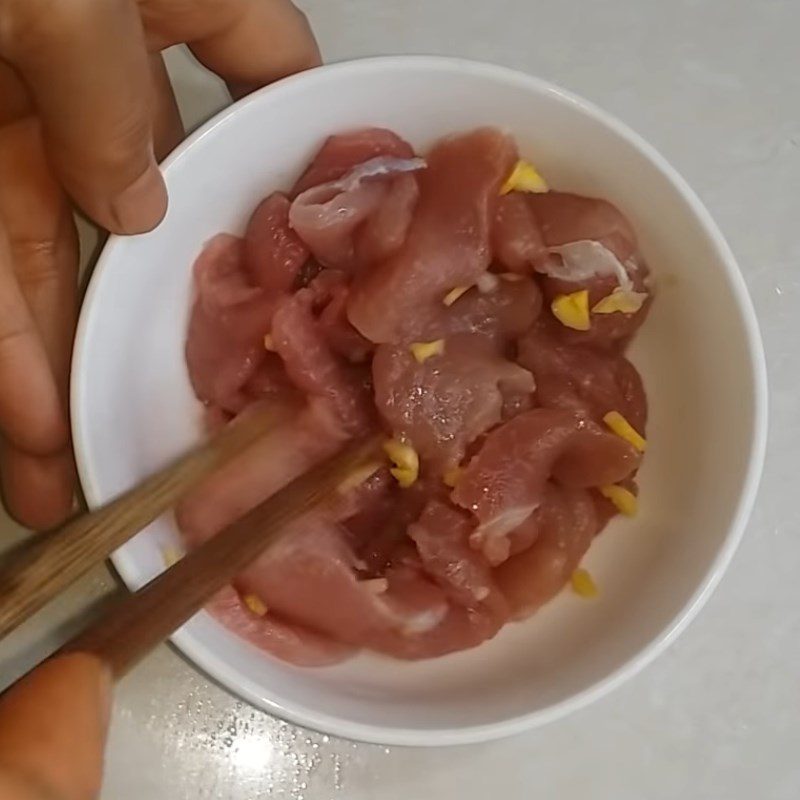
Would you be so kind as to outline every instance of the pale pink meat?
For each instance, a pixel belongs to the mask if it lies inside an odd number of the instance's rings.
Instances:
[[[355,239],[355,261],[358,266],[367,267],[381,262],[398,251],[402,246],[407,236],[419,196],[419,188],[417,179],[412,173],[395,177],[384,200],[366,221]]]
[[[516,618],[526,617],[556,595],[562,588],[585,554],[599,529],[599,523],[592,498],[586,490],[564,488],[548,483],[544,487],[540,505],[532,516],[538,533],[533,544],[500,565],[494,572],[495,580],[509,603]]]
[[[332,351],[342,356],[352,363],[356,364],[366,362],[374,351],[374,344],[363,337],[352,325],[347,317],[346,310],[350,287],[346,274],[332,270],[325,270],[308,286],[314,294],[314,305],[320,309],[318,317],[318,327]]]
[[[635,367],[622,355],[600,351],[583,346],[567,344],[560,339],[555,324],[537,324],[519,341],[518,354],[519,362],[532,372],[536,382],[538,404],[544,407],[568,410],[599,423],[610,410],[620,412],[635,429],[644,435],[647,412],[647,401],[641,378]]]
[[[190,379],[196,395],[202,401],[235,412],[242,406],[241,389],[256,372],[264,359],[262,340],[269,328],[274,303],[260,288],[252,284],[243,266],[243,248],[241,239],[222,234],[215,237],[205,246],[194,267],[197,294],[191,314],[186,346],[186,358]]]
[[[628,443],[569,412],[550,409],[534,409],[517,416],[488,434],[479,451],[468,463],[452,494],[454,503],[473,512],[479,524],[471,538],[472,544],[483,552],[491,563],[498,564],[508,557],[511,547],[508,534],[524,522],[541,503],[547,481],[552,478],[562,485],[574,488],[588,488],[614,483],[629,476],[639,465],[640,456]]]
[[[440,500],[432,500],[426,506],[418,520],[409,527],[409,535],[416,545],[423,565],[428,573],[447,593],[450,598],[458,604],[467,608],[484,607],[505,621],[508,616],[508,609],[494,582],[490,565],[483,555],[470,547],[470,536],[475,527],[474,521],[464,512]]]
[[[206,610],[218,621],[251,644],[281,660],[303,667],[314,667],[327,666],[338,663],[351,656],[354,651],[353,647],[294,624],[282,620],[273,612],[261,617],[255,614],[244,604],[241,597],[232,586],[228,586],[216,595],[206,606]]]
[[[290,200],[281,193],[273,193],[259,204],[249,221],[244,238],[244,264],[254,283],[260,286],[271,296],[291,290],[301,269],[309,257],[309,249],[289,225]]]
[[[434,147],[427,159],[428,167],[419,174],[420,198],[405,243],[396,255],[366,272],[353,288],[348,308],[349,319],[365,337],[377,343],[387,343],[415,336],[441,304],[442,298],[455,286],[470,285],[488,268],[491,259],[490,230],[499,191],[516,158],[515,144],[509,136],[492,129],[481,130],[448,138]]]
[[[350,271],[360,264],[359,258],[383,258],[396,251],[404,242],[418,194],[416,180],[412,173],[425,167],[425,162],[420,159],[402,159],[379,157],[359,165],[340,179],[307,189],[294,200],[289,210],[289,223],[321,265]]]
[[[448,612],[445,594],[420,573],[401,565],[387,568],[382,582],[359,575],[359,560],[349,544],[346,532],[338,522],[326,518],[323,511],[310,514],[292,525],[289,535],[255,562],[237,578],[236,584],[242,592],[253,592],[269,607],[288,619],[354,645],[368,644],[372,637],[384,632],[395,632],[405,637],[433,630]]]
[[[502,197],[498,201],[492,231],[492,244],[495,260],[503,267],[515,273],[527,274],[531,272],[534,266],[541,264],[548,258],[548,252],[538,222],[525,196],[521,193],[513,192]]]
[[[419,333],[419,339],[428,341],[454,334],[476,334],[493,342],[501,348],[528,330],[538,317],[542,307],[541,291],[533,280],[521,277],[517,280],[497,277],[494,288],[484,291],[473,286],[448,307],[443,304],[430,315],[429,321]]]
[[[599,241],[616,254],[622,263],[637,253],[637,242],[634,230],[621,212],[610,203],[604,200],[555,191],[525,195],[526,199],[534,214],[546,246],[552,247],[582,240]]]
[[[651,302],[648,283],[649,270],[639,254],[635,233],[623,214],[613,205],[603,200],[552,191],[544,194],[528,195],[527,200],[536,217],[546,245],[551,248],[587,241],[598,242],[614,254],[624,269],[632,291],[648,293],[648,297],[641,309],[635,313],[592,314],[590,331],[580,331],[564,328],[563,335],[564,341],[607,347],[627,344],[646,318]],[[590,309],[620,286],[618,276],[604,274],[587,278],[583,276],[568,280],[557,267],[562,258],[554,252],[549,258],[556,261],[555,273],[560,277],[543,277],[543,289],[546,300],[551,302],[555,296],[585,289],[589,291]],[[536,268],[544,274],[548,272],[547,264],[539,263]]]
[[[429,358],[420,365],[406,346],[379,345],[373,360],[373,377],[376,407],[396,437],[410,441],[422,458],[439,471],[454,467],[462,460],[470,443],[501,420],[505,392],[533,392],[534,382],[530,373],[494,352],[475,336],[456,336],[445,340],[445,354]]]
[[[284,363],[288,375],[293,384],[308,396],[321,399],[331,408],[343,432],[351,436],[364,431],[369,424],[371,413],[369,398],[361,376],[356,370],[333,352],[313,315],[314,292],[307,288],[299,291],[280,305],[274,314],[272,328],[273,345]]]
[[[309,166],[292,189],[291,196],[295,197],[310,188],[339,179],[356,166],[376,157],[385,156],[405,159],[413,157],[414,153],[411,145],[389,130],[378,128],[368,128],[346,133],[334,135],[328,138]]]
[[[618,286],[649,293],[648,274],[630,224],[616,208],[605,201],[556,192],[499,195],[517,156],[513,139],[495,129],[482,129],[441,140],[423,162],[394,132],[370,128],[329,138],[288,197],[274,192],[254,210],[244,239],[223,235],[210,241],[195,264],[196,295],[185,353],[193,388],[204,405],[209,430],[237,424],[263,402],[293,409],[290,419],[198,486],[176,507],[176,519],[189,547],[199,545],[354,438],[377,430],[411,445],[420,457],[419,474],[412,487],[401,488],[385,461],[359,484],[293,522],[285,538],[242,572],[209,606],[209,612],[248,642],[299,667],[334,664],[362,647],[402,659],[431,658],[473,647],[493,637],[507,621],[530,614],[560,591],[596,536],[617,510],[596,488],[614,482],[637,492],[635,477],[642,455],[601,421],[607,411],[618,411],[644,435],[648,404],[639,374],[621,353],[647,314],[650,297],[637,314],[592,314],[590,332],[571,331],[541,308],[559,294],[588,288],[592,305]],[[444,351],[418,361],[416,345],[440,341]],[[242,599],[252,593],[269,609],[265,615],[254,614]]]
[[[372,638],[370,642],[371,649],[400,659],[415,660],[439,657],[455,652],[475,647],[495,636],[504,624],[502,618],[483,607],[468,608],[453,604],[449,604],[445,617],[432,630],[412,636],[402,635],[394,631],[387,631]]]

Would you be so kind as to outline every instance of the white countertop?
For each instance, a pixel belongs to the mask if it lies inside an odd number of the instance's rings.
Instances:
[[[732,567],[697,621],[657,663],[600,703],[542,730],[490,745],[424,751],[353,744],[302,731],[248,707],[197,673],[168,647],[162,647],[119,687],[109,750],[104,800],[259,800],[349,800],[531,798],[598,800],[794,800],[800,796],[800,545],[795,471],[800,445],[800,75],[798,0],[610,0],[606,2],[547,0],[307,0],[301,4],[311,16],[328,60],[384,53],[444,53],[497,62],[548,78],[602,105],[644,135],[679,169],[707,204],[738,256],[761,322],[769,363],[771,391],[771,433],[767,466],[756,511]],[[0,686],[66,635],[64,623],[114,583],[101,568],[30,626],[14,635],[0,656]],[[169,57],[186,121],[193,125],[225,102],[221,87],[175,51]],[[13,526],[0,516],[1,540]]]

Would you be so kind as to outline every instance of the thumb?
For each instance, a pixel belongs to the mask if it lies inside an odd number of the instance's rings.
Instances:
[[[93,656],[82,654],[71,654],[54,658],[27,675],[0,697],[0,793],[3,797],[48,798],[55,800],[88,800],[97,796],[102,778],[103,752],[107,731],[111,697],[111,676],[105,665]]]
[[[133,0],[88,0],[60,3],[29,0],[9,4],[4,25],[0,27],[0,54],[14,65],[28,86],[41,119],[48,154],[65,188],[94,221],[112,232],[135,233],[146,231],[158,224],[166,210],[166,191],[154,157],[151,125],[153,96],[150,69],[140,17]]]

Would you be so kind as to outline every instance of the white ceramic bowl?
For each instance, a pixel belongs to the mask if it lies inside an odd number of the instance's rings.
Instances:
[[[191,265],[206,240],[219,231],[240,232],[252,208],[268,191],[289,185],[328,133],[374,124],[394,129],[422,150],[441,135],[485,124],[509,129],[555,187],[609,198],[631,217],[661,287],[651,317],[636,342],[633,359],[644,375],[651,405],[650,446],[642,475],[640,515],[634,521],[616,522],[593,544],[586,562],[603,590],[597,602],[585,602],[565,592],[528,622],[508,625],[496,639],[470,651],[422,663],[403,663],[366,654],[333,668],[303,671],[269,659],[201,612],[172,637],[175,644],[209,675],[254,704],[289,720],[341,736],[382,743],[427,745],[474,742],[518,732],[552,720],[608,692],[659,654],[690,621],[718,582],[740,538],[753,503],[764,452],[766,417],[764,362],[756,320],[735,260],[711,218],[689,187],[658,153],[624,126],[590,104],[540,80],[494,66],[430,57],[393,57],[330,66],[280,82],[232,106],[192,135],[163,165],[171,200],[168,216],[155,233],[132,238],[112,237],[99,260],[82,312],[74,360],[72,399],[74,440],[83,487],[91,506],[105,502],[196,442],[201,435],[198,408],[187,379],[182,352],[190,300]],[[129,587],[139,587],[163,568],[161,548],[177,536],[169,517],[159,520],[114,555],[114,564]]]

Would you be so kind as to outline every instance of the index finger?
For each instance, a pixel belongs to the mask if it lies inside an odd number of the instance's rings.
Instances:
[[[65,415],[43,342],[16,279],[12,265],[10,248],[5,230],[0,226],[0,430],[18,447],[30,453],[44,455],[57,451],[66,445],[68,437]]]
[[[240,94],[320,63],[320,52],[305,15],[290,0],[157,0],[138,0],[147,32],[152,46],[163,47],[180,42],[186,42],[198,59],[227,82],[235,94]]]
[[[38,114],[41,119],[49,157],[65,187],[80,206],[101,226],[116,233],[138,233],[151,229],[161,220],[167,208],[166,190],[154,159],[150,110],[152,98],[150,70],[141,22],[134,0],[71,0],[62,3],[51,0],[4,0],[0,5],[0,54],[18,70],[30,91]]]

